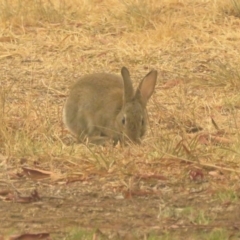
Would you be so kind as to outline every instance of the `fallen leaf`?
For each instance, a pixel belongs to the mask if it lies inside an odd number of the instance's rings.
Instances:
[[[51,238],[50,239],[50,234],[48,233],[39,233],[37,234],[25,234],[10,236],[9,240],[34,240],[39,239],[50,240]]]
[[[2,189],[1,191],[0,189],[0,194],[1,196],[5,196],[9,194],[10,192],[11,194],[11,191],[7,189]]]
[[[52,172],[39,169],[33,169],[25,167],[22,167],[23,171],[24,174],[28,177],[35,180],[41,179],[50,178],[53,173]]]
[[[212,142],[213,141],[216,143],[229,144],[233,142],[233,141],[227,138],[223,137],[213,136],[212,138]]]
[[[223,174],[222,174],[218,171],[209,171],[208,174],[216,179],[221,180],[223,180],[225,178]]]
[[[202,133],[204,134],[200,134],[198,138],[198,142],[204,144],[209,144],[211,142],[217,144],[229,144],[233,142],[233,141],[227,138],[219,136],[216,135],[218,134],[213,135],[215,134]]]

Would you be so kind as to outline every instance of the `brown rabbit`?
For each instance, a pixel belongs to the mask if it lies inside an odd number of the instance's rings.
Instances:
[[[84,76],[73,85],[68,98],[65,104],[63,112],[63,120],[67,128],[82,141],[88,138],[90,142],[95,143],[104,141],[109,138],[114,140],[115,144],[118,141],[122,141],[126,138],[136,143],[140,143],[140,139],[145,133],[147,124],[146,105],[154,90],[157,78],[157,71],[153,70],[148,73],[139,84],[138,88],[134,92],[128,69],[124,66],[121,70],[122,77],[114,74],[104,73],[97,73]]]

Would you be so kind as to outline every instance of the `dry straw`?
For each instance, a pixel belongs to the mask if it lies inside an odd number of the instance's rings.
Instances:
[[[0,6],[0,65],[1,80],[0,129],[0,150],[5,156],[40,158],[47,161],[58,159],[64,160],[84,155],[86,159],[95,158],[86,146],[72,144],[74,140],[63,127],[61,117],[63,104],[68,93],[68,87],[81,76],[86,73],[103,71],[119,73],[121,67],[125,65],[131,70],[133,79],[136,84],[140,77],[153,68],[159,70],[159,77],[155,93],[149,104],[150,129],[141,147],[131,146],[131,151],[145,151],[143,162],[162,157],[167,153],[180,159],[185,158],[198,162],[199,158],[216,165],[223,160],[225,166],[236,168],[239,156],[238,152],[239,92],[240,83],[239,66],[239,31],[235,31],[240,21],[233,12],[239,11],[237,1],[229,5],[227,0],[211,1],[166,1],[108,0],[76,1],[1,1]],[[132,159],[127,154],[129,150],[120,151],[109,147],[107,156],[120,161],[124,158]],[[220,130],[215,129],[211,119],[215,120]]]

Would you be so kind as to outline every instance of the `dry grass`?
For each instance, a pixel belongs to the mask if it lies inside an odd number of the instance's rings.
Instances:
[[[174,186],[191,188],[192,180],[191,171],[196,168],[203,172],[206,179],[210,182],[211,190],[206,187],[206,194],[217,189],[224,192],[226,187],[234,193],[239,190],[240,156],[239,132],[240,86],[240,66],[239,0],[189,1],[168,0],[159,1],[149,0],[83,0],[80,5],[77,0],[63,1],[52,0],[40,1],[1,0],[0,8],[0,153],[7,158],[11,166],[20,167],[23,161],[31,166],[37,164],[54,172],[63,172],[65,177],[97,175],[106,177],[106,181],[102,180],[103,192],[112,189],[130,190],[136,188],[134,177],[149,174],[164,175],[168,180],[168,187]],[[66,143],[73,140],[63,126],[61,118],[62,107],[68,93],[68,87],[81,76],[87,73],[102,71],[119,73],[121,66],[128,66],[136,83],[152,68],[158,69],[159,75],[156,91],[149,104],[149,112],[150,124],[149,131],[141,146],[130,146],[123,149],[109,147],[92,147]],[[144,184],[139,189],[151,189],[150,185]],[[225,180],[220,179],[222,173]]]

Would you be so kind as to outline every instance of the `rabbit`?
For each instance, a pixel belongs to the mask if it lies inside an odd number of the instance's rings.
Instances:
[[[119,141],[121,143],[128,139],[132,142],[139,144],[141,139],[146,132],[147,118],[146,105],[154,90],[157,78],[157,71],[155,70],[150,71],[142,80],[135,91],[134,91],[129,71],[126,67],[122,67],[120,76],[108,73],[97,73],[86,75],[79,79],[73,86],[67,99],[63,109],[63,121],[68,130],[75,135],[81,141],[88,139],[89,142],[102,144],[108,139],[112,139],[115,144]]]

